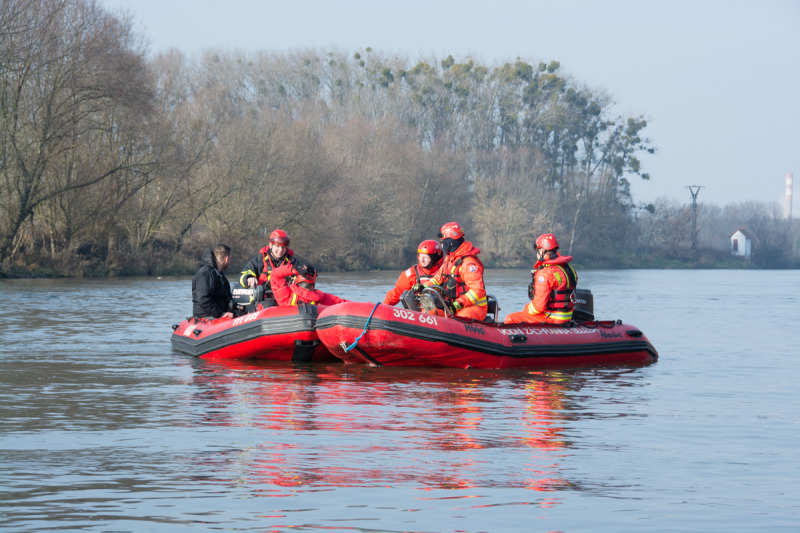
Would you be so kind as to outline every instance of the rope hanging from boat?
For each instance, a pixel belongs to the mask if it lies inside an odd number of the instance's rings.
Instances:
[[[346,353],[356,347],[359,341],[367,331],[369,324],[374,313],[377,308],[380,304],[380,303],[376,303],[366,322],[364,329],[361,333],[350,346],[344,348],[344,352]]]

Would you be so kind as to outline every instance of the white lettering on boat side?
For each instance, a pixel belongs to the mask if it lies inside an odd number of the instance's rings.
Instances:
[[[250,313],[234,319],[233,323],[233,327],[235,327],[254,320],[258,318],[259,313]]]
[[[522,328],[500,329],[499,332],[503,335],[553,335],[586,334],[596,333],[597,329],[591,329],[580,326],[575,328]]]

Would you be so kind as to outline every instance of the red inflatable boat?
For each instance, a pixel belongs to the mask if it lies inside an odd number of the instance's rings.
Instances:
[[[211,320],[190,318],[174,326],[171,341],[173,349],[181,353],[206,359],[263,359],[279,361],[308,362],[338,361],[321,343],[314,328],[319,309],[315,305],[301,304],[297,306],[274,306],[234,318],[223,318]]]
[[[534,369],[538,368],[595,365],[645,365],[657,361],[658,353],[640,330],[619,321],[586,321],[567,326],[553,325],[506,325],[493,322],[472,322],[430,315],[423,312],[371,303],[349,302],[328,307],[320,312],[316,324],[319,339],[336,356],[348,363],[366,363],[378,366],[429,366],[486,369]]]

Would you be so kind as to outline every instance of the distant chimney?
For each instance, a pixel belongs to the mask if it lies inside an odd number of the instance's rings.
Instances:
[[[792,198],[793,178],[793,174],[790,172],[786,174],[786,215],[788,220],[791,220],[792,216]]]

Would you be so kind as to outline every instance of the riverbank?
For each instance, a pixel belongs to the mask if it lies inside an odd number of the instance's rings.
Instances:
[[[96,257],[86,257],[75,254],[71,257],[46,258],[26,263],[19,262],[4,267],[0,272],[0,278],[10,279],[27,278],[106,278],[152,276],[184,276],[193,275],[199,266],[199,260],[188,255],[160,254],[151,254],[142,257],[128,256],[110,261]],[[576,255],[573,264],[579,270],[660,269],[741,269],[745,270],[756,269],[774,270],[791,269],[800,269],[800,259],[780,266],[769,266],[714,250],[700,250],[694,254],[689,251],[680,251],[670,256],[655,253],[637,252],[608,256]],[[407,264],[373,266],[355,269],[349,271],[399,271],[407,268]],[[525,268],[531,265],[511,265],[485,259],[484,266],[492,269]],[[228,271],[230,280],[230,273],[238,273],[248,258],[235,257]],[[341,268],[330,267],[323,262],[315,262],[320,271],[347,271]]]

